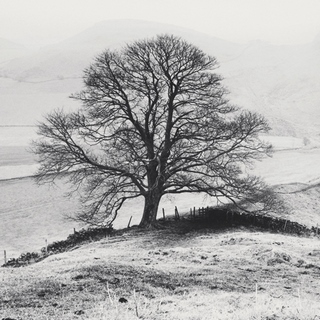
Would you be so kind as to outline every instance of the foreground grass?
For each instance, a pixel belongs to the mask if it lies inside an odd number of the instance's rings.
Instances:
[[[5,268],[0,269],[0,318],[23,319],[177,319],[306,319],[320,319],[320,252],[318,239],[298,237],[252,231],[242,228],[216,231],[204,228],[196,230],[178,226],[161,230],[144,232],[134,229],[100,241],[86,244],[72,251],[54,255],[36,264],[17,269]]]

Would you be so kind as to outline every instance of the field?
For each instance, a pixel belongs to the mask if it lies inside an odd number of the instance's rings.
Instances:
[[[4,180],[0,180],[0,190],[2,197],[0,208],[1,223],[0,228],[0,251],[6,250],[8,258],[15,257],[26,251],[36,251],[45,245],[45,241],[51,242],[63,239],[75,229],[83,227],[76,222],[64,219],[65,215],[71,215],[79,209],[77,195],[69,199],[65,195],[68,190],[68,184],[62,181],[53,186],[44,185],[39,187],[31,177],[22,177],[14,179],[6,180],[8,176],[18,177],[22,174],[30,175],[35,172],[36,166],[31,156],[21,147],[5,150],[16,151],[9,156],[2,155],[1,162],[7,165],[0,165],[0,172]],[[273,157],[258,163],[256,169],[268,182],[277,187],[287,201],[292,210],[291,219],[310,226],[320,224],[320,213],[317,209],[320,204],[320,189],[317,185],[317,177],[320,177],[320,152],[319,148],[309,149],[288,149],[276,151]],[[162,217],[162,207],[167,215],[173,214],[176,205],[180,213],[187,212],[193,207],[211,206],[216,205],[215,199],[206,198],[202,195],[184,196],[165,198],[160,205],[159,217]],[[132,215],[131,225],[139,224],[143,203],[139,199],[125,204],[113,227],[119,228],[126,227]],[[0,263],[4,260],[1,253]]]
[[[269,233],[254,229],[239,228],[220,230],[207,226],[203,228],[193,228],[182,223],[161,230],[142,232],[135,228],[119,232],[115,236],[80,246],[71,251],[51,256],[40,262],[21,269],[0,268],[0,318],[23,319],[236,319],[306,319],[320,319],[319,272],[319,238]],[[65,239],[74,229],[79,230],[82,226],[65,218],[65,214],[71,214],[79,210],[77,196],[70,198],[64,197],[69,185],[62,180],[54,186],[37,186],[31,176],[36,167],[35,159],[21,146],[1,148],[0,165],[0,192],[2,199],[0,206],[0,250],[6,250],[7,258],[16,257],[25,251],[38,251],[48,242]],[[263,176],[282,196],[290,209],[289,214],[276,213],[282,217],[310,226],[320,226],[320,169],[318,165],[320,158],[320,150],[316,144],[306,147],[301,139],[288,139],[272,137],[275,148],[274,156],[256,164],[254,170]],[[188,212],[189,208],[216,204],[214,200],[199,195],[164,199],[160,206],[168,215],[173,214],[176,205],[180,213]],[[134,201],[124,206],[116,223],[115,228],[125,228],[132,215],[132,225],[139,223],[142,202]],[[4,256],[0,256],[1,264]]]
[[[6,250],[8,258],[17,256],[21,253],[27,251],[36,251],[45,245],[45,241],[51,242],[65,238],[74,228],[78,229],[83,227],[76,222],[64,219],[65,215],[71,215],[79,209],[77,195],[69,199],[65,195],[68,190],[68,184],[62,181],[58,182],[53,186],[43,185],[39,187],[29,175],[34,174],[37,166],[34,156],[27,150],[27,146],[9,146],[0,147],[0,191],[2,198],[0,205],[0,215],[1,219],[0,232],[1,236],[0,243],[0,250]],[[292,210],[290,218],[308,226],[320,224],[320,213],[317,209],[320,205],[320,189],[317,185],[320,177],[320,149],[314,144],[305,149],[302,139],[278,137],[267,137],[275,145],[275,153],[272,157],[256,164],[255,171],[264,177],[267,182],[278,188]],[[167,215],[173,214],[176,205],[180,213],[187,212],[193,207],[212,206],[216,205],[215,199],[206,198],[202,195],[184,195],[179,197],[164,198],[160,206],[159,217],[162,217],[162,207]],[[117,228],[126,227],[131,216],[132,218],[131,226],[139,223],[143,203],[138,199],[125,205],[114,225]],[[23,128],[19,135],[26,137],[31,135],[29,128]],[[0,264],[4,256],[0,255]],[[19,134],[16,129],[14,133]]]
[[[273,216],[286,220],[283,229],[273,232],[255,227],[231,224],[224,228],[205,222],[182,220],[160,222],[156,230],[141,230],[135,226],[140,222],[143,203],[139,199],[125,204],[114,224],[115,232],[99,240],[90,239],[58,254],[50,254],[41,261],[18,268],[0,268],[0,320],[62,320],[88,319],[95,320],[138,319],[153,320],[172,319],[203,320],[207,319],[240,320],[320,320],[320,137],[319,133],[320,121],[320,61],[319,57],[320,37],[315,38],[313,42],[296,45],[276,45],[262,41],[235,43],[176,26],[137,20],[112,20],[99,23],[62,42],[54,43],[33,51],[0,38],[0,196],[0,266],[6,259],[15,258],[26,252],[38,252],[47,244],[66,239],[69,234],[80,235],[81,224],[67,218],[80,210],[78,194],[66,198],[69,185],[66,180],[57,181],[54,186],[36,184],[33,177],[38,165],[35,158],[28,150],[31,140],[36,138],[36,121],[42,121],[45,115],[57,108],[67,111],[78,110],[81,104],[68,96],[83,89],[82,69],[88,68],[94,57],[107,48],[113,50],[135,40],[166,33],[180,36],[216,58],[220,66],[216,73],[221,75],[231,103],[262,114],[269,122],[272,136],[263,137],[274,145],[274,155],[246,169],[262,176],[284,200],[288,210],[284,212],[272,212]],[[162,199],[158,217],[173,215],[176,206],[181,216],[194,207],[215,206],[218,201],[200,195],[180,196]],[[312,234],[304,235],[285,234],[288,220],[315,228]],[[59,20],[66,13],[65,9],[59,12]],[[75,22],[79,17],[75,13],[72,18]],[[33,18],[38,14],[32,8]],[[256,10],[251,5],[249,12]],[[130,220],[132,227],[126,228]]]
[[[3,318],[20,319],[194,319],[239,319],[243,320],[264,319],[295,319],[314,320],[320,318],[319,296],[320,254],[319,239],[275,234],[242,228],[217,230],[208,227],[196,229],[182,223],[177,225],[172,225],[163,230],[143,232],[134,228],[99,241],[86,244],[71,251],[51,256],[41,262],[22,268],[0,270],[0,277],[2,284],[0,291],[1,314]]]

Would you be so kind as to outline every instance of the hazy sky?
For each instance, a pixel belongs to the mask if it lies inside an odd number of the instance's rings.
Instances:
[[[100,21],[114,19],[139,19],[173,24],[203,32],[228,40],[239,42],[245,42],[258,39],[277,44],[290,44],[311,42],[320,31],[320,0],[0,0],[0,37],[22,43],[45,44],[53,43],[62,40],[82,31]]]

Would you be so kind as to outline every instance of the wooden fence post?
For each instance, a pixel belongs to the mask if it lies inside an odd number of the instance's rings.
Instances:
[[[195,220],[196,217],[196,210],[194,206],[193,211],[193,216]]]
[[[284,232],[286,229],[287,223],[288,219],[287,221],[286,219],[284,227]]]
[[[177,207],[176,205],[175,208],[175,217],[178,221],[180,219],[179,214]]]
[[[127,228],[130,228],[130,224],[132,219],[132,215],[129,220]]]

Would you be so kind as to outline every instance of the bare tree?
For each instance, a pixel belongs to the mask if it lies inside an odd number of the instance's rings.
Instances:
[[[160,199],[166,194],[197,193],[201,192],[213,197],[230,199],[233,203],[247,199],[262,199],[267,188],[260,178],[245,173],[245,167],[254,160],[265,156],[270,150],[270,146],[259,139],[258,134],[269,130],[268,124],[263,117],[255,113],[240,110],[226,99],[226,90],[221,84],[221,77],[214,72],[218,65],[215,58],[206,54],[196,47],[174,36],[164,35],[149,40],[137,41],[118,52],[108,50],[99,55],[84,73],[84,90],[71,97],[83,103],[78,112],[68,113],[56,111],[46,117],[46,121],[40,124],[38,132],[42,139],[34,142],[33,150],[38,156],[41,165],[37,177],[40,182],[67,176],[74,185],[82,190],[85,209],[76,218],[92,224],[104,224],[112,222],[125,201],[132,198],[143,197],[145,202],[140,226],[147,227],[155,224]]]

